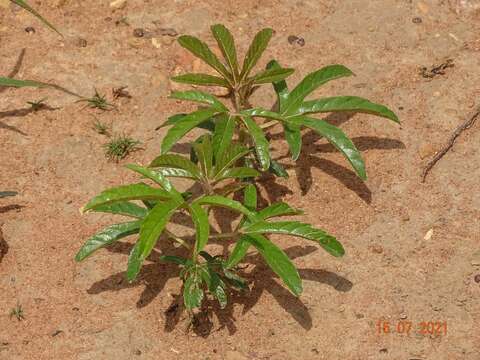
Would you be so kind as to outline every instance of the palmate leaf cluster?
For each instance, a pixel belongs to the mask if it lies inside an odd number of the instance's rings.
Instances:
[[[353,72],[341,65],[329,65],[309,74],[290,91],[285,80],[294,70],[282,67],[274,60],[269,62],[265,70],[251,74],[273,34],[272,29],[264,29],[256,35],[240,65],[233,37],[224,25],[215,25],[211,28],[224,59],[223,63],[203,41],[191,36],[181,36],[178,40],[181,45],[212,67],[216,74],[186,74],[174,77],[175,81],[198,86],[221,86],[229,89],[231,105],[225,103],[214,96],[198,89],[172,92],[171,98],[199,103],[198,109],[190,113],[173,115],[163,124],[169,128],[162,141],[161,154],[147,166],[127,165],[129,169],[138,173],[147,181],[108,189],[92,199],[82,211],[103,212],[131,217],[130,221],[112,225],[88,239],[75,258],[79,262],[97,250],[129,235],[138,234],[138,238],[128,258],[127,279],[132,282],[141,271],[142,264],[157,252],[153,252],[157,242],[171,240],[185,247],[186,256],[160,255],[163,261],[175,263],[181,267],[180,276],[183,281],[184,304],[188,310],[200,307],[207,293],[217,299],[222,307],[226,305],[229,289],[247,289],[247,284],[237,271],[237,267],[250,250],[256,250],[294,295],[302,293],[302,283],[297,270],[284,251],[268,238],[268,234],[280,234],[303,238],[314,242],[335,257],[344,256],[344,249],[337,239],[323,230],[300,221],[284,220],[278,217],[301,215],[301,211],[281,202],[259,209],[254,179],[264,171],[284,174],[282,167],[272,160],[265,129],[277,125],[282,127],[292,157],[295,161],[301,152],[303,127],[312,129],[336,147],[350,163],[360,178],[366,179],[365,164],[358,150],[342,130],[311,115],[341,111],[365,112],[398,122],[396,115],[386,107],[355,96],[342,96],[308,100],[308,96],[320,86],[334,79],[351,76]],[[232,234],[217,232],[209,221],[211,210],[217,207],[227,208],[240,216]],[[278,99],[271,110],[249,106],[249,98],[256,86],[271,83]],[[180,212],[189,216],[195,229],[194,240],[179,237],[167,229],[172,216]],[[193,143],[190,157],[170,153],[171,148],[194,128],[204,128],[204,133]],[[188,179],[202,189],[196,193],[182,192],[176,189],[171,180],[177,178]],[[208,253],[209,242],[225,242],[232,245],[230,253],[227,257]]]

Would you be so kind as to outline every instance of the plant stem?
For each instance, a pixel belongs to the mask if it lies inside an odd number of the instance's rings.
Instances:
[[[278,121],[274,120],[270,121],[269,121],[263,124],[259,125],[261,129],[264,129],[274,126],[279,123]]]
[[[187,249],[191,250],[191,246],[184,240],[176,236],[168,230],[166,228],[164,231],[168,237],[174,240]]]
[[[235,237],[239,235],[237,232],[231,232],[229,233],[222,233],[214,234],[210,235],[211,240],[212,239],[216,239],[231,238]]]

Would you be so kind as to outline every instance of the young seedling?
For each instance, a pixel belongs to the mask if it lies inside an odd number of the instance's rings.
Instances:
[[[231,291],[248,289],[247,282],[241,277],[239,265],[250,251],[257,251],[295,297],[302,293],[302,283],[297,269],[284,251],[268,238],[269,233],[299,237],[312,241],[335,257],[343,257],[345,250],[337,239],[323,230],[301,221],[279,220],[278,217],[301,215],[301,211],[281,202],[258,208],[255,180],[263,171],[271,171],[285,177],[285,172],[281,165],[272,161],[270,153],[270,144],[263,130],[276,125],[282,126],[294,161],[299,157],[302,142],[301,129],[306,127],[316,131],[341,151],[362,179],[366,177],[363,160],[351,140],[338,128],[325,121],[311,117],[312,114],[341,111],[362,112],[384,117],[398,123],[396,115],[386,107],[355,96],[332,97],[315,100],[306,100],[307,96],[323,84],[331,80],[352,75],[352,71],[341,65],[330,65],[311,73],[289,92],[285,80],[294,70],[280,67],[277,62],[271,61],[265,70],[252,75],[253,69],[266,48],[273,33],[272,29],[264,29],[256,35],[240,67],[233,37],[223,25],[214,25],[211,30],[226,62],[219,60],[205,43],[192,36],[179,36],[179,43],[214,69],[218,74],[187,74],[174,77],[175,81],[199,86],[221,86],[228,89],[231,103],[227,105],[211,94],[198,90],[178,91],[171,94],[171,98],[197,102],[202,106],[188,114],[179,114],[169,117],[163,126],[170,126],[161,144],[161,154],[146,167],[131,164],[127,167],[143,176],[140,182],[107,189],[87,203],[82,212],[101,212],[127,216],[131,221],[111,225],[87,240],[76,256],[76,261],[81,261],[102,247],[108,246],[125,237],[138,234],[138,238],[129,255],[126,276],[129,282],[135,280],[144,262],[156,258],[178,265],[180,269],[179,276],[183,282],[183,296],[185,307],[189,312],[200,307],[209,295],[217,299],[221,307],[225,307]],[[270,110],[250,106],[250,96],[256,87],[271,82],[277,97],[276,105]],[[232,231],[226,232],[216,229],[210,220],[211,210],[218,207],[226,208],[238,215],[231,225]],[[203,134],[190,145],[192,149],[190,158],[169,152],[176,143],[196,127],[203,129]],[[172,218],[178,211],[188,215],[194,227],[195,234],[178,234],[168,229]],[[156,244],[168,240],[175,242],[185,250],[182,254],[157,253]],[[201,189],[191,194],[181,193],[170,180],[177,178],[190,179],[193,189]],[[220,243],[230,252],[219,254],[210,243]]]
[[[36,112],[37,111],[47,108],[48,106],[45,102],[47,98],[43,98],[41,99],[32,101],[28,101],[27,104],[29,104],[31,107],[32,111]]]
[[[11,310],[9,316],[10,314],[10,318],[14,317],[19,321],[23,320],[25,319],[24,312],[22,307],[18,302],[17,305],[13,308]]]
[[[109,130],[109,126],[105,123],[104,123],[97,119],[96,118],[93,124],[93,128],[97,133],[102,135],[109,136],[110,132]]]
[[[95,89],[95,94],[90,98],[84,98],[76,101],[79,102],[85,102],[87,107],[94,109],[99,109],[103,111],[111,110],[112,109],[116,106],[108,102],[105,95],[101,95],[98,91],[99,90]]]
[[[110,160],[117,162],[123,159],[127,156],[132,152],[138,149],[140,142],[132,138],[125,135],[115,135],[109,142],[104,145],[105,152],[105,156]]]

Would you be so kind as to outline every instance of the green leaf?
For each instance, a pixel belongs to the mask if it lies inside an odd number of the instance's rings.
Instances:
[[[219,60],[216,56],[210,49],[207,44],[195,37],[187,35],[183,35],[178,38],[179,44],[186,49],[209,65],[222,75],[228,80],[232,80],[232,76],[225,67]]]
[[[121,239],[130,235],[138,233],[140,228],[141,221],[132,221],[134,222],[129,222],[117,224],[112,225],[104,229],[100,232],[89,238],[81,248],[76,255],[75,259],[78,263],[83,260],[97,250],[113,243]]]
[[[223,273],[230,285],[239,289],[244,290],[248,289],[248,287],[245,279],[236,274],[234,271],[227,269],[224,266]],[[247,242],[249,246],[251,245]]]
[[[165,154],[157,157],[150,163],[149,167],[156,168],[165,168],[162,170],[173,172],[174,174],[181,175],[182,173],[176,173],[171,169],[183,170],[185,173],[182,174],[189,176],[181,176],[184,177],[190,177],[196,179],[201,179],[201,175],[199,170],[197,166],[192,162],[188,159],[182,156],[175,154]],[[162,174],[166,174],[164,171]]]
[[[181,257],[168,255],[163,255],[159,257],[161,261],[173,263],[179,265],[183,265],[183,266],[187,265],[190,260]]]
[[[236,51],[234,39],[232,35],[228,29],[224,25],[220,24],[215,25],[211,26],[211,30],[224,57],[229,67],[231,72],[234,76],[234,79],[237,79],[239,74],[239,70]]]
[[[277,81],[272,84],[277,95],[278,109],[276,109],[280,112],[283,112],[284,104],[286,101],[288,97],[288,90],[287,85],[285,81]],[[281,69],[281,67],[278,63],[277,61],[273,60],[268,63],[266,68],[269,69],[276,70]]]
[[[164,229],[170,218],[181,204],[178,200],[173,199],[166,202],[158,203],[149,213],[144,219],[140,228],[140,236],[128,260],[127,277],[128,281],[133,281],[139,273],[141,266],[145,259],[149,256],[157,241]]]
[[[209,205],[227,208],[241,213],[245,215],[250,219],[255,219],[255,214],[249,210],[239,202],[222,196],[216,195],[207,195],[199,198],[193,202],[193,204],[204,205]]]
[[[183,120],[188,114],[176,114],[174,115],[169,117],[166,122],[163,123],[163,124],[156,128],[156,130],[157,130],[166,126],[173,125]],[[215,127],[215,123],[212,118],[211,118],[206,121],[196,126],[199,128],[205,129],[210,131],[213,132]]]
[[[197,203],[192,203],[189,207],[190,212],[195,226],[196,231],[195,254],[194,256],[203,250],[208,241],[210,232],[210,228],[208,216],[207,212]]]
[[[238,144],[229,144],[231,145],[225,149],[227,150],[220,154],[220,158],[216,158],[215,174],[221,174],[225,171],[230,167],[235,165],[236,162],[251,151],[247,148]]]
[[[211,117],[218,111],[212,108],[208,108],[195,111],[186,116],[175,124],[172,128],[170,128],[163,140],[161,147],[162,153],[166,153],[171,149],[174,144],[195,127],[197,126]]]
[[[121,202],[133,200],[167,200],[171,198],[171,195],[167,192],[158,188],[154,188],[142,183],[134,184],[115,187],[105,190],[99,195],[90,200],[90,202],[81,210],[83,214],[89,210],[93,210],[98,207],[118,202]]]
[[[48,87],[51,85],[49,84],[31,80],[22,80],[14,79],[6,77],[0,77],[0,87],[13,87],[17,88],[26,87],[35,87],[39,88]]]
[[[258,61],[261,56],[266,48],[273,34],[273,30],[269,28],[266,28],[257,33],[248,50],[244,61],[240,77],[242,79],[246,79],[252,69]]]
[[[303,103],[298,110],[297,114],[319,113],[343,111],[350,111],[366,113],[375,115],[387,118],[399,124],[399,120],[395,113],[383,105],[373,103],[366,99],[354,96],[339,96],[337,97],[332,97],[309,101]]]
[[[227,269],[231,269],[233,268],[241,262],[246,255],[251,245],[251,243],[244,238],[242,237],[236,242],[235,246],[230,254],[229,258],[227,260],[223,266]]]
[[[288,68],[272,68],[264,71],[258,74],[251,78],[252,84],[260,84],[271,83],[281,81],[291,75],[294,71],[294,69]]]
[[[256,187],[252,184],[250,184],[244,188],[244,203],[245,207],[252,211],[256,211],[257,205],[257,191]]]
[[[122,202],[118,202],[110,204],[95,207],[92,211],[97,212],[110,213],[112,214],[128,216],[140,219],[144,218],[147,215],[148,211],[147,209],[136,204],[126,201]]]
[[[192,175],[192,174],[185,170],[176,168],[166,167],[165,168],[161,168],[157,170],[156,171],[166,177],[173,177],[184,178],[195,179]]]
[[[195,271],[189,274],[185,281],[184,286],[184,290],[183,294],[184,300],[184,304],[187,310],[191,311],[192,309],[200,307],[203,300],[204,294],[203,290],[201,288],[201,280]]]
[[[58,34],[63,37],[63,35],[50,23],[43,17],[34,9],[27,3],[23,0],[10,0],[14,3],[23,8],[32,14],[40,20],[47,26]]]
[[[360,153],[350,139],[345,135],[341,129],[332,125],[325,121],[307,117],[303,117],[293,118],[299,123],[315,131],[326,138],[331,144],[341,152],[350,163],[360,178],[366,180],[365,164]]]
[[[228,82],[224,79],[219,77],[206,74],[196,73],[191,73],[189,74],[185,74],[173,77],[171,79],[176,82],[181,83],[204,86],[219,86],[229,88],[230,86]]]
[[[282,216],[295,215],[299,215],[303,214],[303,211],[298,209],[293,208],[289,205],[283,202],[274,203],[258,212],[258,217],[263,220],[274,217]]]
[[[328,252],[335,257],[343,256],[345,252],[342,245],[336,240],[336,238],[328,234],[324,230],[317,229],[308,224],[303,223],[296,221],[286,221],[276,222],[258,221],[245,227],[242,231],[247,234],[261,234],[266,233],[285,234],[300,237],[317,242],[321,246]]]
[[[219,302],[221,309],[225,308],[227,304],[227,296],[225,292],[225,285],[218,274],[214,271],[213,271],[210,266],[207,268],[201,268],[201,275],[204,281],[207,285],[210,292]]]
[[[261,175],[258,171],[252,168],[242,167],[234,167],[236,168],[231,168],[227,169],[222,173],[215,176],[214,181],[218,181],[231,178],[237,178],[242,179],[247,178],[256,177]]]
[[[269,171],[279,177],[286,178],[290,177],[289,176],[287,172],[281,164],[274,160],[271,160]]]
[[[167,179],[160,173],[144,167],[134,164],[127,164],[126,167],[131,170],[141,174],[150,179],[159,185],[165,190],[171,194],[178,199],[182,198],[181,197],[180,193],[172,186],[171,182]]]
[[[258,234],[256,235],[248,235],[241,237],[243,238],[254,246],[264,258],[267,263],[270,267],[282,280],[295,296],[299,296],[302,292],[302,282],[297,270],[294,265],[285,253],[285,252],[263,236]]]
[[[175,91],[171,93],[170,98],[182,100],[187,100],[195,102],[203,103],[209,105],[213,108],[221,112],[228,111],[227,107],[213,95],[201,91],[195,90],[190,90],[186,91]]]
[[[302,136],[301,131],[299,126],[285,122],[281,125],[283,125],[284,130],[285,138],[288,144],[291,155],[293,160],[297,160],[301,152],[302,142]]]
[[[213,137],[213,143],[214,155],[215,159],[220,159],[223,154],[230,145],[231,145],[236,123],[236,118],[228,114],[221,114],[217,120]]]
[[[263,171],[266,171],[270,166],[270,162],[269,143],[264,134],[262,130],[258,125],[252,118],[248,116],[244,116],[242,119],[248,130],[250,135],[252,138],[257,156],[259,162]]]
[[[285,119],[284,118],[281,114],[261,108],[251,108],[253,109],[249,109],[241,111],[241,114],[254,117],[259,117],[277,120],[283,121]]]
[[[342,65],[330,65],[311,73],[304,78],[290,93],[284,107],[282,110],[282,114],[288,115],[295,114],[298,110],[306,96],[307,96],[319,87],[329,81],[339,78],[354,75],[349,69]]]
[[[213,162],[213,151],[211,143],[211,139],[210,135],[202,135],[198,142],[197,141],[191,144],[194,151],[202,172],[204,174],[205,178],[209,178],[212,172]]]

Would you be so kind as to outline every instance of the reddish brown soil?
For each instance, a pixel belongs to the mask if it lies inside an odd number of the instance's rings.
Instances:
[[[34,5],[66,34],[63,40],[25,12],[0,6],[0,74],[55,82],[84,95],[91,95],[94,87],[111,98],[111,87],[127,85],[133,98],[116,100],[117,110],[103,113],[85,109],[70,96],[47,89],[0,90],[0,190],[16,190],[20,195],[0,200],[0,220],[3,237],[0,246],[0,359],[353,359],[465,359],[480,360],[480,285],[473,280],[480,271],[480,123],[467,130],[422,184],[420,178],[423,167],[460,123],[480,102],[480,16],[473,6],[479,1],[408,1],[402,0],[304,1],[195,1],[191,0],[159,1],[128,0],[125,8],[113,11],[107,1],[31,1]],[[174,72],[190,70],[193,59],[175,43],[159,39],[157,49],[149,38],[133,38],[134,28],[154,29],[153,21],[182,33],[199,35],[213,45],[208,26],[219,21],[230,27],[243,54],[255,32],[265,26],[277,31],[261,65],[273,57],[297,70],[288,83],[293,84],[312,70],[331,63],[343,63],[358,75],[326,85],[317,95],[349,94],[363,96],[393,108],[401,118],[402,126],[367,115],[329,117],[349,134],[365,157],[369,178],[365,183],[356,178],[346,161],[323,141],[306,132],[302,158],[295,164],[289,161],[284,140],[273,141],[276,156],[289,166],[290,179],[265,180],[263,198],[287,201],[307,211],[302,218],[337,235],[348,251],[343,259],[335,259],[306,242],[278,237],[274,238],[294,260],[304,280],[304,294],[296,300],[253,253],[246,271],[254,285],[250,294],[235,297],[224,311],[212,307],[212,322],[206,321],[195,331],[185,334],[185,314],[167,310],[176,302],[181,287],[175,268],[153,261],[146,264],[138,282],[128,285],[123,277],[131,239],[100,253],[77,265],[72,259],[85,239],[113,219],[106,215],[81,216],[77,210],[104,187],[127,183],[137,178],[121,165],[127,162],[146,163],[158,154],[163,132],[153,130],[171,114],[190,109],[167,98],[172,86],[168,79]],[[143,148],[118,164],[105,160],[102,145],[108,140],[91,129],[94,118],[113,125],[113,132],[124,133],[140,140]],[[378,334],[375,326],[379,320],[390,321],[393,330],[400,320],[413,323],[411,334]],[[450,57],[456,66],[430,80],[419,75],[419,67],[439,64]],[[433,336],[418,333],[420,322],[446,321],[448,334]],[[44,97],[59,110],[30,112],[25,102]],[[266,107],[275,98],[267,86],[253,100]],[[8,315],[18,302],[23,307],[25,319],[20,322]],[[288,44],[289,35],[303,36],[306,45]],[[36,27],[34,35],[24,32],[26,26]],[[115,22],[125,16],[130,25]]]

